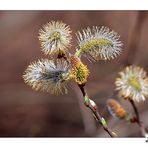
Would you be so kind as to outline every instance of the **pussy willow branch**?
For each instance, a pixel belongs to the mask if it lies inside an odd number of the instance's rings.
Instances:
[[[140,128],[142,135],[143,136],[145,137],[146,135],[146,131],[143,123],[140,119],[140,116],[137,108],[133,100],[129,99],[130,102],[133,108],[136,115],[137,120],[136,121]]]
[[[107,124],[103,124],[102,119],[103,119],[99,113],[97,109],[97,106],[94,107],[88,100],[88,102],[84,101],[85,106],[89,108],[90,108],[90,109],[95,117],[96,121],[98,121],[102,126],[105,131],[112,137],[117,137],[116,133],[112,132],[108,127]],[[87,97],[88,96],[85,88],[85,85],[78,85],[83,95],[85,101],[85,97]]]

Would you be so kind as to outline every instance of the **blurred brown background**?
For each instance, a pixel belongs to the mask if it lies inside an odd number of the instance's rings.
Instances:
[[[88,62],[84,57],[83,60],[88,66],[90,68],[91,72],[87,86],[88,92],[91,98],[95,100],[103,117],[107,119],[109,127],[121,137],[140,137],[141,135],[140,130],[136,124],[132,124],[112,118],[109,114],[106,108],[106,102],[108,98],[113,98],[117,99],[115,90],[114,82],[119,72],[125,65],[134,64],[144,67],[147,72],[148,70],[148,12],[146,11],[0,11],[0,136],[2,137],[6,136],[13,137],[23,136],[28,137],[32,136],[43,137],[83,137],[87,136],[92,137],[109,137],[94,120],[91,113],[83,104],[83,100],[79,89],[73,84],[71,84],[68,95],[59,96],[55,96],[48,94],[39,92],[35,92],[23,82],[22,75],[30,62],[45,57],[40,50],[40,45],[38,39],[38,31],[42,26],[44,24],[52,20],[61,20],[70,26],[73,32],[72,47],[69,52],[74,53],[76,44],[75,36],[75,32],[89,26],[97,25],[100,26],[104,25],[114,30],[119,33],[124,44],[124,50],[120,56],[113,60],[104,62],[104,61],[93,63]],[[148,132],[148,100],[135,105],[138,106],[142,121],[143,120]],[[132,113],[133,111],[129,103],[123,100],[119,100],[128,111]]]

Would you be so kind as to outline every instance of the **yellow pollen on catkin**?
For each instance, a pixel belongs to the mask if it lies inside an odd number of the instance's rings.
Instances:
[[[133,76],[128,79],[128,80],[131,86],[135,88],[137,90],[141,90],[141,86],[138,80],[135,76]]]
[[[89,71],[86,65],[85,65],[81,63],[78,67],[74,67],[72,70],[72,76],[75,81],[79,84],[85,84],[87,81],[87,79],[89,75]]]
[[[89,71],[86,65],[83,64],[78,57],[74,56],[73,57],[72,55],[70,60],[73,67],[72,69],[71,76],[75,81],[77,83],[81,85],[81,84],[85,84],[87,81],[87,79],[89,75]]]
[[[88,51],[86,50],[89,50],[93,48],[96,48],[97,46],[97,48],[105,46],[112,46],[112,42],[108,40],[103,38],[98,38],[100,39],[92,39],[87,42],[81,46],[80,45],[80,49],[81,53],[86,52]]]
[[[60,34],[61,33],[56,31],[52,33],[49,39],[55,40],[59,40],[61,36]]]

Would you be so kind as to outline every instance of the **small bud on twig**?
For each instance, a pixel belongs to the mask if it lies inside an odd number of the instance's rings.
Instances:
[[[97,106],[95,102],[94,101],[90,99],[89,101],[91,105],[92,105],[95,110],[97,109]]]
[[[90,100],[88,96],[86,95],[84,99],[85,102],[84,102],[86,106],[89,106]]]
[[[104,118],[102,116],[101,123],[105,128],[107,125],[107,124]]]

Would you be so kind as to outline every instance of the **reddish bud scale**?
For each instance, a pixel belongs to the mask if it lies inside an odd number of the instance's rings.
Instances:
[[[79,58],[77,56],[73,55],[70,57],[70,61],[73,67],[78,67],[81,62]]]

